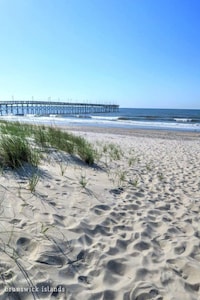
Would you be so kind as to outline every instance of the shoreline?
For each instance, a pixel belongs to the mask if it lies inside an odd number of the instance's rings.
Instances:
[[[135,134],[140,135],[143,133],[153,132],[154,137],[156,132],[161,136],[167,133],[174,136],[175,134],[180,136],[185,135],[185,136],[189,135],[200,136],[200,127],[196,126],[191,128],[178,127],[174,126],[170,127],[166,126],[155,126],[157,127],[152,126],[132,125],[128,124],[127,126],[116,122],[112,122],[112,124],[100,123],[90,123],[81,122],[81,119],[77,118],[73,119],[77,121],[72,122],[67,119],[63,118],[64,119],[58,117],[54,118],[48,117],[33,117],[29,118],[24,116],[17,118],[16,117],[8,119],[0,116],[0,120],[4,121],[17,122],[37,125],[42,126],[53,126],[70,128],[81,131],[94,131],[94,128],[98,132],[109,131],[110,133],[114,133],[117,131],[121,132],[122,135],[126,134],[131,135]],[[154,126],[157,123],[155,122]]]
[[[130,129],[126,128],[110,127],[86,126],[80,127],[82,126],[72,126],[54,125],[54,126],[66,131],[82,132],[84,133],[85,132],[90,133],[88,132],[99,134],[97,133],[104,134],[110,134],[127,136],[144,137],[154,138],[173,139],[196,139],[200,138],[200,132],[183,131],[167,130],[161,129],[163,130],[143,129]]]

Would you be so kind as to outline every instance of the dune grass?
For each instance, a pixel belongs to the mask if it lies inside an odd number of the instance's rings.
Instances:
[[[53,147],[59,151],[63,151],[68,153],[71,155],[76,155],[87,164],[90,165],[94,164],[95,158],[95,151],[92,145],[83,138],[63,131],[57,128],[53,127],[40,126],[28,124],[22,124],[18,122],[14,122],[0,121],[0,131],[1,135],[0,144],[0,165],[7,166],[12,168],[16,168],[20,166],[25,162],[27,162],[34,166],[36,166],[39,162],[38,150],[37,152],[36,149],[38,146],[44,150],[49,147]]]
[[[0,123],[0,130],[2,135],[8,134],[13,136],[17,136],[23,138],[30,136],[31,136],[34,130],[34,125],[28,124],[23,124],[19,122],[13,122],[5,121],[1,120]]]
[[[87,142],[84,138],[62,131],[59,129],[52,127],[47,127],[46,129],[42,129],[39,127],[34,133],[36,143],[42,147],[47,146],[45,147],[50,146],[56,148],[56,149],[64,151],[72,155],[78,155],[86,164],[91,165],[94,163],[95,157],[95,151],[91,144]]]
[[[33,192],[34,194],[36,187],[36,186],[38,183],[40,178],[39,174],[35,173],[33,175],[29,177],[28,184],[29,188],[32,194]]]
[[[28,163],[33,166],[37,166],[39,162],[39,155],[37,151],[31,148],[26,139],[23,139],[19,137],[15,136],[6,136],[8,135],[1,137],[0,144],[0,163],[2,167],[10,167],[13,169],[15,169],[22,166],[24,163]]]

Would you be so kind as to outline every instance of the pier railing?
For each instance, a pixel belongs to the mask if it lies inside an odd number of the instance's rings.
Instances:
[[[113,104],[86,103],[82,102],[79,103],[75,102],[70,102],[48,101],[0,101],[0,115],[24,115],[28,114],[39,115],[73,115],[97,113],[105,113],[118,112],[119,108],[119,105]]]

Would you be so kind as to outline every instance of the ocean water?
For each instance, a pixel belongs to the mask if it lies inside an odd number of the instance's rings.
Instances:
[[[69,126],[87,126],[110,127],[120,128],[137,129],[171,130],[200,132],[200,110],[176,109],[152,109],[120,108],[118,113],[102,114],[83,115],[69,116],[58,116],[54,115],[48,116],[35,116],[31,115],[17,116],[1,116],[0,119],[23,122],[28,122],[38,124],[43,124]]]

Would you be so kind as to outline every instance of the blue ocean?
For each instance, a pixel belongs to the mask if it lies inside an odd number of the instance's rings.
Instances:
[[[65,116],[54,115],[46,116],[35,116],[31,115],[17,116],[1,116],[0,118],[8,120],[24,122],[29,122],[37,124],[50,124],[66,126],[87,126],[110,127],[120,128],[137,129],[171,130],[184,131],[200,132],[200,110],[184,109],[165,109],[123,108],[119,108],[118,113],[100,114],[85,115]]]

